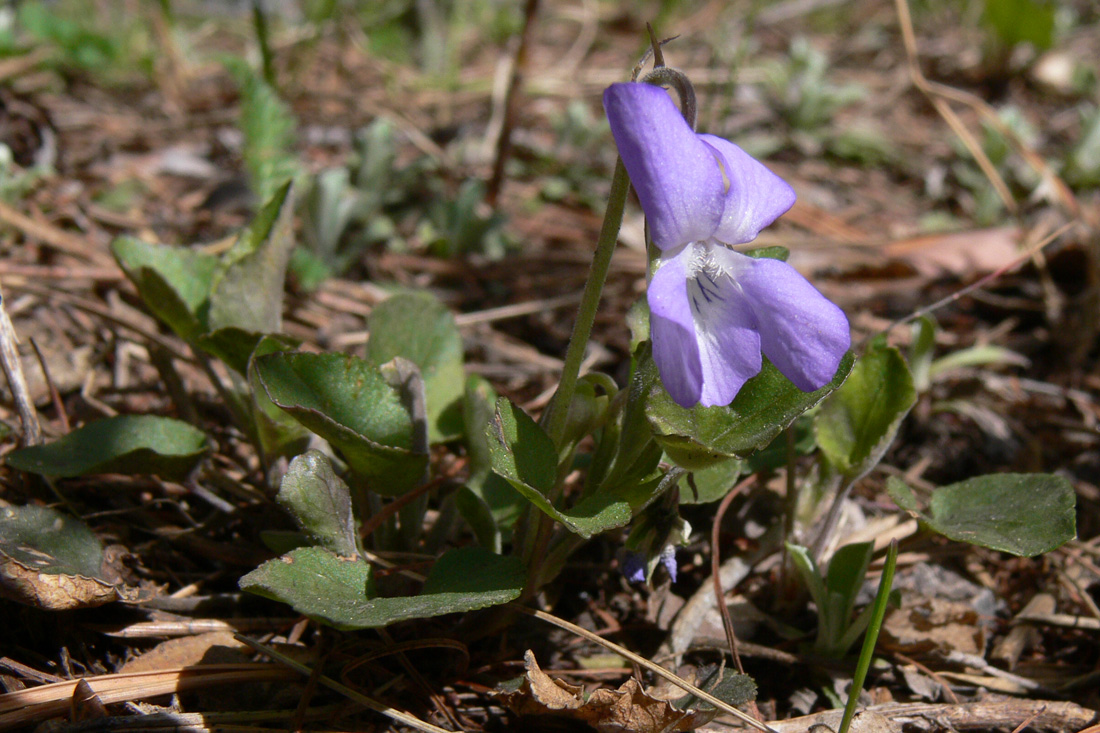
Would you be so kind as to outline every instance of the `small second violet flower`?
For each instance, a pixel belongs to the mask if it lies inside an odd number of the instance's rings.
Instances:
[[[786,377],[804,392],[819,389],[832,379],[850,343],[849,325],[844,313],[787,263],[772,259],[755,259],[730,249],[728,245],[747,243],[794,204],[795,193],[787,183],[727,139],[694,132],[663,88],[634,82],[611,85],[604,93],[604,105],[619,152],[643,208],[654,245],[660,250],[648,288],[653,356],[668,394],[682,407],[728,405],[746,381],[760,372],[764,353]]]

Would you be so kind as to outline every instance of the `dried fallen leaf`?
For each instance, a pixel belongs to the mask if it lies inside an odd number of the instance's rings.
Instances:
[[[247,661],[246,645],[236,640],[233,633],[228,631],[220,631],[172,639],[162,642],[144,654],[128,661],[121,669],[121,673],[155,672],[168,669],[194,666],[204,663],[242,663]]]
[[[903,598],[902,607],[889,611],[882,629],[880,643],[886,648],[911,655],[957,651],[972,654],[983,654],[985,645],[985,632],[981,624],[980,614],[969,604],[934,597],[928,598],[906,594]]]
[[[147,591],[127,586],[122,579],[120,549],[116,546],[106,552],[94,534],[79,520],[48,507],[29,505],[21,507],[4,507],[0,512],[0,596],[41,609],[58,611],[97,606],[117,600],[134,602],[147,595]]]
[[[524,656],[527,673],[517,690],[497,692],[504,703],[519,716],[554,715],[584,722],[599,731],[620,733],[625,730],[634,733],[656,733],[694,730],[710,721],[716,714],[715,710],[677,709],[670,700],[661,699],[643,690],[636,680],[630,679],[617,689],[598,689],[585,699],[583,688],[549,677],[539,667],[532,652],[528,650]]]

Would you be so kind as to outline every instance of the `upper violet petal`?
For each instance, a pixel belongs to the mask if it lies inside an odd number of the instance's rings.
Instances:
[[[803,391],[812,391],[821,388],[833,378],[840,362],[850,345],[850,332],[847,318],[841,309],[826,298],[789,264],[778,260],[746,258],[751,261],[740,270],[738,281],[758,321],[762,351],[788,379]],[[745,256],[726,250],[726,255]]]
[[[713,151],[689,126],[665,90],[649,84],[632,82],[612,84],[604,93],[604,107],[621,157],[644,210],[654,244],[661,250],[674,248],[689,242],[710,237],[720,222],[725,204],[722,172]]]
[[[736,145],[722,138],[711,135],[699,135],[700,139],[713,148],[722,165],[726,177],[723,214],[713,237],[718,240],[730,244],[742,244],[753,240],[766,227],[791,208],[796,198],[791,186],[765,166]]]
[[[681,406],[690,407],[698,402],[703,388],[703,373],[692,313],[687,291],[687,261],[684,256],[661,258],[648,287],[647,298],[650,310],[650,326],[653,356],[663,383],[673,400]]]

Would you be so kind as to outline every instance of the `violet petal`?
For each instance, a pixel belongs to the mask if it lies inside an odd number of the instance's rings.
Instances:
[[[650,310],[650,326],[653,356],[665,388],[677,404],[688,407],[699,401],[703,385],[703,374],[693,317],[687,291],[687,260],[683,255],[660,260],[648,287],[647,298]],[[691,248],[685,247],[681,254]]]
[[[714,152],[690,127],[664,89],[644,83],[620,83],[611,85],[604,93],[604,105],[619,152],[645,213],[654,244],[663,250],[710,237],[720,222],[725,205],[722,173]]]
[[[726,405],[730,403],[747,380],[758,374],[762,366],[761,341],[753,308],[737,285],[738,268],[723,267],[724,261],[713,255],[720,253],[736,254],[719,245],[696,243],[688,247],[693,250],[688,271],[687,293],[693,314],[699,359],[702,367],[703,384],[698,401],[705,406]]]
[[[700,139],[713,148],[722,165],[728,187],[724,196],[724,207],[720,223],[713,235],[715,239],[728,244],[742,244],[753,240],[766,227],[791,208],[796,198],[794,191],[789,184],[732,142],[712,135],[699,135]]]
[[[848,321],[842,310],[826,298],[789,264],[778,260],[746,258],[751,262],[739,272],[738,281],[753,310],[758,324],[763,352],[785,376],[803,391],[811,391],[821,388],[831,380],[850,345],[850,333]],[[744,255],[727,251],[721,257]]]

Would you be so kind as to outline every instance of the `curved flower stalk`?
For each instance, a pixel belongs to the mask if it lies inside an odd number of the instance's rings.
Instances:
[[[648,287],[653,355],[666,389],[681,407],[728,405],[748,379],[760,372],[763,352],[800,390],[813,391],[829,383],[850,344],[849,325],[844,313],[787,263],[771,259],[754,259],[727,246],[746,243],[793,205],[796,196],[789,185],[734,144],[717,136],[694,133],[663,88],[643,83],[612,84],[604,93],[604,105],[619,152],[645,213],[653,242],[659,251]]]

